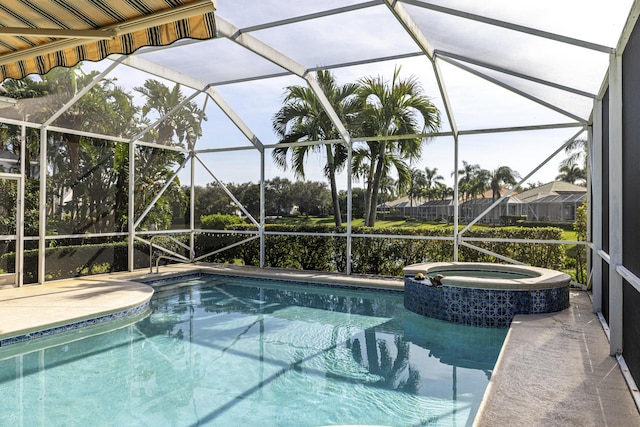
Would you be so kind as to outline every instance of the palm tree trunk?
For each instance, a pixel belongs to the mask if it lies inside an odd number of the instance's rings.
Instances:
[[[335,224],[337,228],[342,226],[342,221],[340,207],[338,194],[335,175],[335,172],[332,171],[330,178],[330,183],[332,199],[333,204]]]
[[[382,143],[382,148],[378,157],[373,181],[371,197],[370,203],[369,222],[369,227],[374,227],[376,222],[377,204],[380,184],[382,176],[384,165],[384,161],[385,143]]]
[[[76,188],[78,183],[77,179],[79,164],[79,159],[80,135],[69,135],[66,142],[68,155],[69,155],[70,166],[71,170],[70,179],[72,193],[71,214],[71,219],[75,221],[78,215],[78,200]]]
[[[371,181],[368,181],[367,184],[364,195],[364,224],[365,226],[369,226],[369,214],[371,206],[370,202],[371,200]]]
[[[342,221],[339,201],[337,187],[336,183],[335,168],[334,158],[331,146],[326,144],[327,158],[327,164],[330,186],[333,207],[334,213],[334,219],[336,227],[342,227]]]
[[[369,220],[371,209],[371,204],[373,188],[373,182],[375,163],[373,158],[367,175],[367,180],[365,192],[364,197],[365,208],[364,213],[364,218],[365,226],[370,226]]]

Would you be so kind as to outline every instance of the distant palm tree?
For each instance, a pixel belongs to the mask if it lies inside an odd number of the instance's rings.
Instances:
[[[464,160],[462,160],[463,168],[458,171],[459,180],[458,181],[458,188],[462,195],[463,200],[467,200],[473,196],[474,188],[474,180],[476,175],[481,168],[478,164],[471,164]],[[456,173],[452,173],[453,176]]]
[[[507,185],[511,185],[512,186],[516,185],[520,177],[518,173],[507,166],[500,166],[491,173],[491,178],[490,185],[492,192],[492,199],[495,200],[500,197],[500,192],[501,188]]]
[[[578,183],[583,184],[586,180],[586,171],[575,164],[563,166],[559,169],[560,173],[556,178],[557,180],[574,184]]]
[[[492,175],[490,171],[485,169],[480,168],[476,172],[472,177],[471,186],[471,196],[473,197],[482,196],[484,199],[484,194],[487,190],[491,188]]]
[[[445,200],[449,198],[453,199],[454,193],[454,189],[451,187],[449,187],[442,183],[437,183],[434,189],[433,190],[433,197],[440,200]]]
[[[433,168],[425,167],[424,176],[425,176],[426,184],[425,186],[426,188],[425,196],[430,199],[435,197],[435,192],[439,186],[444,185],[441,181],[445,179],[443,176],[438,174],[438,168]]]
[[[383,177],[380,187],[380,198],[381,202],[384,202],[395,199],[397,193],[398,187],[398,182],[389,176]]]
[[[284,105],[275,115],[273,119],[273,129],[279,137],[282,144],[303,141],[318,141],[336,139],[340,136],[335,126],[314,92],[310,88],[301,86],[289,86],[286,90]],[[304,161],[311,152],[323,152],[326,157],[326,163],[324,167],[324,175],[329,180],[336,226],[341,226],[342,222],[336,180],[336,173],[343,169],[347,158],[347,150],[344,144],[320,144],[316,145],[288,147],[290,146],[276,147],[272,154],[275,163],[281,168],[286,170],[288,153],[291,152],[292,169],[296,177],[305,178]],[[318,71],[317,78],[319,84],[331,105],[345,126],[349,126],[358,107],[355,96],[357,85],[353,84],[337,85],[335,78],[329,71]]]
[[[411,172],[409,185],[407,189],[407,195],[410,201],[410,207],[413,207],[413,201],[419,199],[425,195],[425,191],[427,184],[425,173],[419,169],[412,169]]]
[[[376,210],[381,180],[386,170],[398,160],[404,162],[418,159],[426,139],[420,136],[423,130],[430,132],[438,130],[440,126],[440,115],[438,110],[428,97],[424,95],[416,78],[401,79],[399,76],[400,70],[399,66],[394,72],[391,82],[385,81],[381,76],[363,78],[359,82],[358,96],[361,110],[360,121],[360,132],[362,136],[381,137],[381,139],[367,142],[367,147],[370,153],[370,169],[367,175],[367,187],[365,195],[365,226],[375,226]],[[396,135],[416,135],[414,139],[388,139]]]

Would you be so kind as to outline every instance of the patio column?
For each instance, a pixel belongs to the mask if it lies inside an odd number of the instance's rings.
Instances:
[[[590,229],[590,239],[593,243],[593,247],[591,259],[592,283],[592,296],[593,312],[596,313],[602,312],[602,260],[600,254],[602,247],[602,134],[602,99],[597,99],[594,104],[593,118],[593,122],[589,148],[591,187],[588,201],[591,208],[588,212],[591,212]]]
[[[128,188],[128,268],[129,271],[134,271],[135,267],[134,257],[135,225],[135,197],[134,189],[135,179],[135,150],[136,146],[135,139],[132,139],[129,143],[129,165]],[[150,266],[152,261],[150,258]]]
[[[190,240],[190,246],[191,250],[190,255],[190,261],[194,263],[195,253],[195,174],[195,170],[196,154],[193,146],[190,152],[190,188],[189,211],[190,213],[189,218]]]
[[[347,211],[346,244],[346,274],[350,275],[351,273],[352,238],[352,174],[348,172],[347,177]],[[353,151],[353,144],[351,140],[347,144],[348,153],[347,162],[347,171],[352,171]]]
[[[26,154],[26,127],[23,123],[21,126],[20,165],[20,172],[21,178],[18,183],[18,200],[17,213],[16,236],[16,265],[15,263],[16,277],[15,282],[18,287],[24,286],[24,227],[25,223],[24,218],[25,200]]]
[[[609,70],[609,94],[610,98],[609,115],[609,254],[610,258],[609,273],[609,286],[610,290],[609,307],[610,351],[611,355],[622,354],[623,314],[623,279],[616,270],[618,266],[622,266],[623,256],[622,209],[623,205],[622,192],[622,68],[622,56],[618,54],[611,54]]]
[[[260,225],[259,229],[260,241],[259,247],[260,253],[259,267],[264,269],[265,265],[265,223],[266,217],[265,210],[265,152],[263,146],[260,149],[260,215]]]
[[[39,228],[38,251],[38,284],[45,284],[45,271],[46,231],[46,226],[47,214],[46,210],[47,180],[47,130],[45,126],[40,129],[40,142],[39,171],[40,184],[39,187]]]

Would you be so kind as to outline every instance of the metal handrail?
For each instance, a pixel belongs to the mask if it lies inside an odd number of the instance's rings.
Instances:
[[[159,259],[168,259],[183,263],[189,263],[194,262],[195,254],[195,250],[191,247],[181,242],[169,235],[158,235],[160,234],[152,236],[149,240],[149,244],[150,250],[149,254],[150,268],[150,273],[153,273],[153,240],[158,237],[164,237],[168,238],[179,245],[186,249],[190,251],[190,258],[188,259],[185,257],[180,258],[163,255],[159,256],[156,262],[156,273],[159,273]],[[179,254],[175,254],[179,256]]]
[[[161,259],[173,260],[174,261],[183,263],[190,262],[192,261],[188,261],[182,260],[181,259],[173,257],[166,255],[160,255],[156,260],[156,274],[160,273],[159,272],[159,263]]]

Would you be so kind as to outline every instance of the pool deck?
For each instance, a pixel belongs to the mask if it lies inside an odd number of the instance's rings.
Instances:
[[[570,291],[570,308],[557,313],[526,315],[517,315],[512,323],[479,412],[474,423],[475,427],[494,426],[640,426],[640,415],[616,358],[609,356],[609,343],[599,319],[592,311],[591,302],[586,292]]]
[[[623,426],[640,425],[640,415],[616,358],[609,356],[608,341],[597,316],[591,312],[591,303],[586,292],[571,291],[571,308],[558,313],[515,316],[474,424],[478,427],[491,426]],[[398,289],[404,288],[402,278],[382,278],[374,276],[350,276],[335,274],[229,266],[187,266],[162,267],[159,274],[149,274],[149,270],[50,282],[45,285],[0,289],[0,339],[29,331],[34,331],[100,316],[142,304],[151,298],[154,289],[133,280],[155,279],[202,271],[220,274],[249,276],[310,282]]]

